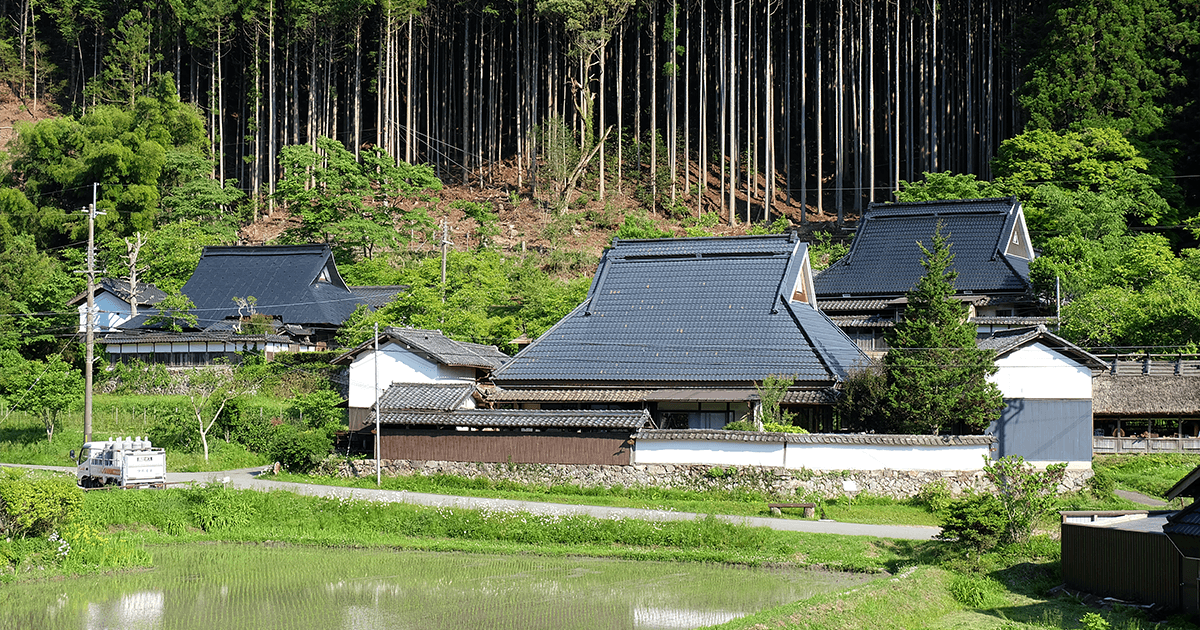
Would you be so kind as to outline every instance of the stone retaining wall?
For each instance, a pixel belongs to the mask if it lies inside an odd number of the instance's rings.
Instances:
[[[647,486],[689,490],[738,489],[758,491],[777,497],[803,497],[816,495],[826,499],[861,493],[900,499],[914,496],[925,486],[934,482],[943,482],[954,497],[970,490],[983,491],[994,490],[981,471],[903,471],[881,470],[820,472],[751,466],[731,466],[721,467],[675,464],[627,465],[565,465],[478,463],[437,461],[383,460],[382,473],[388,476],[445,474],[469,478],[483,477],[496,481],[506,480],[529,485],[575,485],[584,487]],[[376,475],[375,460],[330,460],[329,472],[344,477],[368,477]],[[1059,492],[1079,491],[1092,475],[1092,470],[1068,470]]]

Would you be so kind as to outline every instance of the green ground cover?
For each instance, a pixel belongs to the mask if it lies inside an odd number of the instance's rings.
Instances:
[[[505,481],[438,474],[434,475],[411,475],[382,478],[382,489],[439,494],[585,505],[665,510],[703,514],[720,514],[740,516],[771,516],[766,503],[780,500],[814,502],[820,506],[815,517],[855,523],[936,526],[938,516],[916,501],[902,501],[865,495],[824,500],[818,498],[769,497],[759,492],[714,490],[700,491],[641,486],[608,488],[571,485],[531,485]],[[260,478],[290,482],[376,489],[375,478],[347,478],[322,475],[299,475],[283,472],[278,475],[265,475]],[[802,518],[798,511],[788,510],[781,518]]]
[[[1200,455],[1191,454],[1157,453],[1158,454],[1104,455],[1095,456],[1093,467],[1096,472],[1107,476],[1113,480],[1118,487],[1143,493],[1153,497],[1163,498],[1168,490],[1200,464]]]
[[[7,463],[64,466],[74,465],[69,456],[71,449],[77,450],[83,442],[83,411],[79,410],[64,414],[57,420],[52,441],[48,441],[41,418],[19,411],[0,410],[0,462]],[[168,418],[194,423],[187,415],[191,413],[190,402],[185,395],[123,395],[99,394],[93,399],[93,439],[102,440],[119,436],[150,436]],[[167,456],[168,472],[200,472],[228,470],[269,464],[266,456],[250,452],[241,445],[225,441],[223,435],[212,435],[210,458],[206,463],[201,452],[189,452],[173,449]],[[277,398],[268,396],[253,396],[245,404],[246,409],[257,410],[266,419],[282,416],[285,403]]]

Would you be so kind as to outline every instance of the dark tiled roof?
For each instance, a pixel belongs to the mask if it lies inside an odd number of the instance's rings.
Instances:
[[[1162,531],[1169,535],[1179,535],[1195,537],[1200,537],[1200,504],[1194,501],[1189,506],[1182,510],[1166,517],[1167,523],[1162,526]]]
[[[1056,322],[1056,318],[1051,316],[990,316],[986,317],[973,317],[970,322],[981,325],[1002,325],[1019,326],[1023,327],[1052,324]]]
[[[432,361],[453,367],[471,367],[481,369],[494,369],[510,358],[494,346],[456,341],[447,337],[439,331],[430,330],[392,327],[388,327],[380,332],[380,343],[394,342],[403,345],[407,349],[425,357]],[[355,348],[330,361],[335,364],[347,363],[354,357],[361,353],[373,350],[374,339],[370,339]]]
[[[140,343],[178,343],[193,342],[248,343],[258,341],[270,343],[286,344],[297,343],[292,337],[275,334],[240,334],[230,329],[211,329],[200,331],[175,332],[170,330],[148,329],[121,329],[123,330],[105,335],[98,340],[105,345]]]
[[[923,258],[918,242],[930,248],[937,224],[941,222],[954,255],[953,268],[957,271],[956,290],[978,293],[1025,293],[1028,288],[1028,261],[1002,252],[1020,216],[1020,204],[1013,198],[886,204],[871,204],[860,223],[848,254],[817,275],[815,281],[817,295],[820,299],[878,296],[896,296],[906,294],[926,272],[920,263]]]
[[[500,387],[512,388],[560,383],[588,387],[600,385],[670,386],[761,381],[771,375],[794,375],[799,383],[828,384],[842,378],[851,365],[867,358],[824,314],[804,303],[789,302],[806,248],[789,234],[755,237],[668,239],[617,241],[601,260],[587,300],[492,375]]]
[[[234,298],[256,297],[256,312],[276,317],[289,324],[342,324],[364,299],[349,290],[338,274],[329,247],[325,245],[303,245],[297,246],[225,247],[206,246],[195,271],[182,290],[196,306],[194,311],[202,325],[239,314]]]
[[[751,389],[708,389],[695,388],[689,389],[643,390],[601,389],[549,390],[532,389],[528,390],[509,390],[497,389],[487,393],[487,398],[495,402],[596,402],[619,403],[670,402],[717,402],[746,401],[758,398],[757,390]],[[793,390],[786,393],[781,401],[788,404],[828,404],[837,399],[837,391],[830,388],[815,390]]]
[[[1200,479],[1200,466],[1197,466],[1187,475],[1182,478],[1170,489],[1163,496],[1170,501],[1182,496],[1186,496],[1194,498],[1200,497]]]
[[[121,300],[128,301],[131,292],[129,281],[125,279],[101,278],[96,281],[95,292],[98,296],[101,291],[109,292]],[[167,295],[151,283],[139,282],[137,286],[138,300],[138,305],[155,305]],[[87,293],[86,289],[70,300],[68,305],[75,305],[86,301]]]
[[[390,285],[386,286],[353,286],[349,287],[350,292],[359,298],[364,303],[369,305],[373,308],[379,309],[385,306],[389,303],[400,293],[409,288],[407,285]]]
[[[892,304],[890,300],[883,299],[873,300],[855,300],[853,299],[841,300],[822,300],[818,301],[818,308],[827,313],[833,312],[854,311],[874,311],[883,310]]]
[[[962,435],[958,436],[859,434],[806,434],[716,430],[710,429],[643,429],[635,435],[635,439],[644,440],[701,440],[724,441],[781,442],[803,444],[838,444],[894,446],[986,446],[996,442],[996,437],[988,435]]]
[[[401,383],[393,383],[381,394],[379,404],[384,411],[419,410],[450,411],[459,408],[471,395],[476,390],[473,383],[421,383],[417,384]]]
[[[447,412],[421,411],[392,412],[384,411],[381,416],[381,424],[392,424],[432,426],[461,426],[485,428],[584,428],[607,429],[638,429],[651,421],[648,411],[560,411],[538,410],[490,410],[476,409]]]
[[[1025,328],[1018,328],[994,332],[988,337],[976,340],[977,346],[982,349],[989,349],[995,351],[997,356],[1001,357],[1033,343],[1039,342],[1054,350],[1069,356],[1093,369],[1106,370],[1108,365],[1101,359],[1066,340],[1047,331],[1043,324]]]

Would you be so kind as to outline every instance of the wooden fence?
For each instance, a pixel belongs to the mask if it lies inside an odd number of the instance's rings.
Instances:
[[[1200,438],[1152,438],[1093,436],[1093,454],[1148,453],[1200,453]]]

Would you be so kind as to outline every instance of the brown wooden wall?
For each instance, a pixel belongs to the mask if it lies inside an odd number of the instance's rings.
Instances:
[[[358,431],[365,428],[365,424],[371,417],[371,410],[368,408],[358,408],[350,407],[348,410],[348,427],[350,431]]]
[[[632,439],[629,432],[595,433],[548,432],[543,433],[508,431],[474,431],[404,430],[384,426],[381,444],[383,459],[390,459],[506,463],[581,464],[626,465],[631,463]]]
[[[1192,572],[1190,580],[1181,580],[1181,572],[1185,570],[1183,558],[1164,533],[1158,532],[1140,532],[1067,523],[1062,525],[1061,565],[1064,582],[1069,586],[1089,593],[1146,603],[1159,603],[1174,609],[1184,608],[1195,613],[1195,563],[1186,563]],[[1182,581],[1193,582],[1188,594],[1183,593]]]

